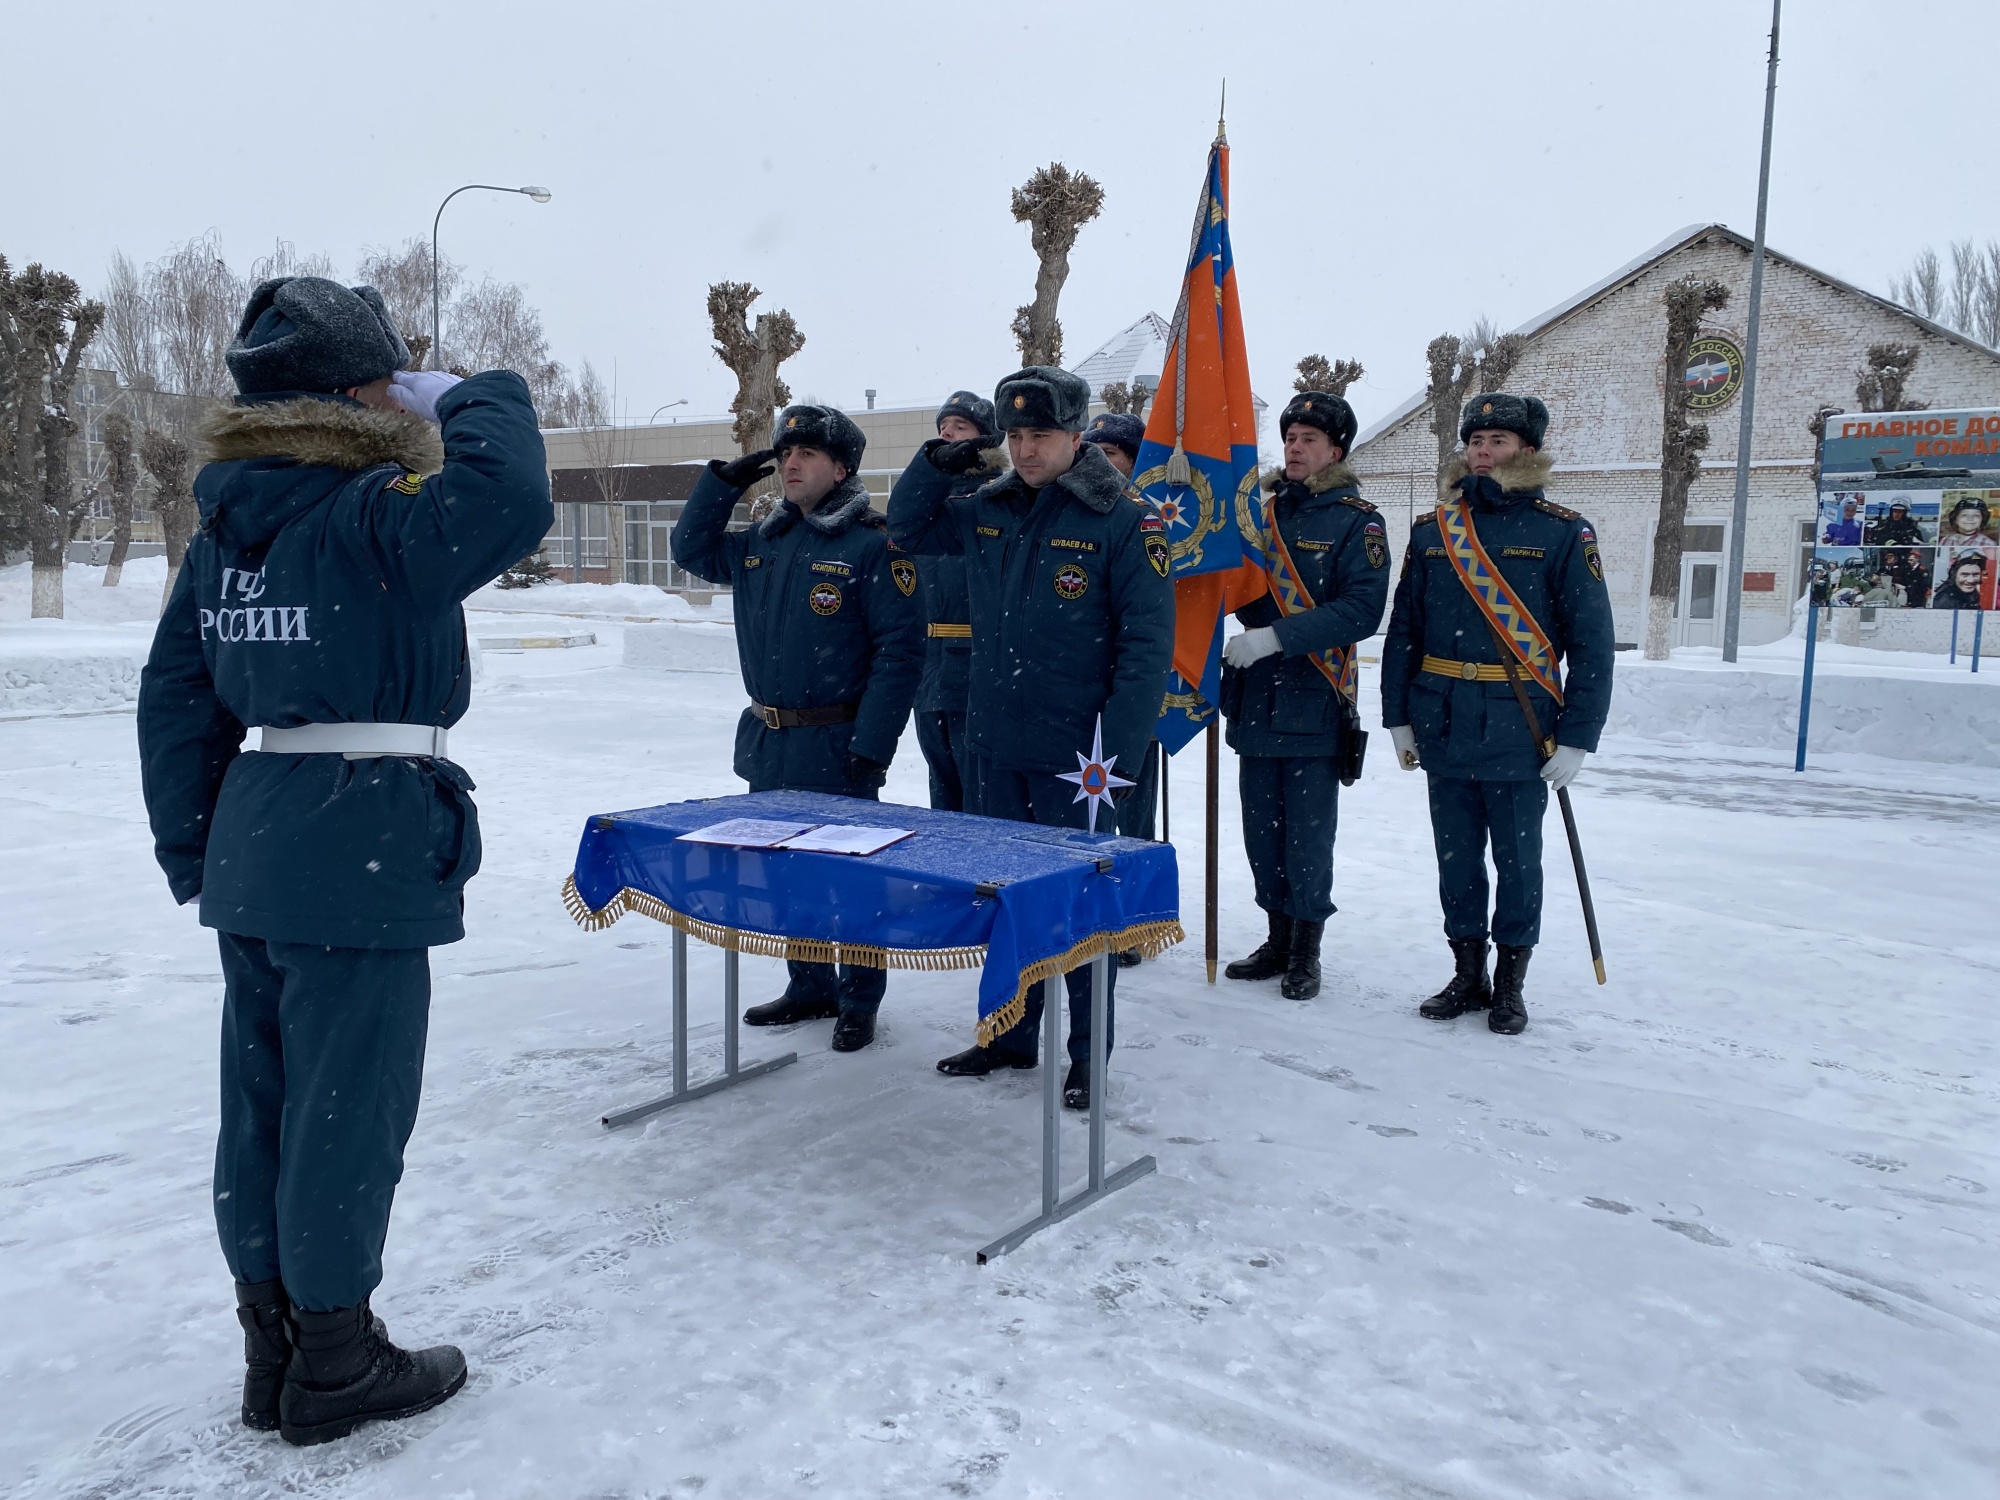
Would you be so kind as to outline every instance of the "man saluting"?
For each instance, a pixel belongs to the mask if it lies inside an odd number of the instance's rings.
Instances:
[[[742,678],[752,701],[737,725],[733,767],[753,792],[786,789],[877,799],[913,702],[922,665],[922,622],[914,563],[893,550],[856,474],[867,439],[850,417],[832,408],[797,404],[779,414],[771,449],[708,465],[674,528],[671,547],[677,565],[701,578],[731,585]],[[883,968],[791,961],[785,995],[744,1012],[745,1023],[766,1026],[837,1017],[830,1046],[837,1051],[858,1051],[874,1040],[876,1017],[887,983]],[[726,528],[745,489],[772,474],[775,458],[785,498],[760,524],[739,531]]]
[[[1395,597],[1382,663],[1383,718],[1404,769],[1426,769],[1445,929],[1456,962],[1453,980],[1420,1008],[1424,1016],[1439,1020],[1486,1008],[1491,1031],[1512,1036],[1526,1029],[1523,980],[1539,932],[1542,902],[1542,825],[1549,789],[1567,786],[1596,745],[1610,705],[1614,649],[1613,620],[1595,533],[1585,518],[1543,496],[1551,461],[1540,452],[1549,412],[1538,398],[1492,393],[1467,402],[1461,421],[1462,454],[1449,465],[1438,508],[1416,519]],[[1499,886],[1489,925],[1485,854],[1490,839]],[[1493,979],[1485,973],[1488,931],[1499,949]]]

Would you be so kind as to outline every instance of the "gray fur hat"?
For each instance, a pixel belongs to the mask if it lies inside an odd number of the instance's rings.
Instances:
[[[393,323],[379,293],[372,287],[348,288],[322,277],[290,276],[264,281],[251,295],[225,360],[241,394],[254,395],[291,391],[323,393],[364,385],[407,367],[411,353]]]
[[[957,416],[972,423],[983,436],[996,436],[999,430],[996,424],[993,404],[973,391],[962,390],[953,393],[937,412],[935,420],[938,425],[948,416]]]
[[[1495,392],[1474,397],[1464,405],[1460,427],[1460,442],[1466,441],[1474,431],[1497,430],[1515,432],[1530,446],[1539,449],[1542,445],[1550,414],[1545,404],[1537,397]]]
[[[1001,430],[1022,427],[1081,432],[1087,420],[1091,394],[1088,382],[1072,373],[1055,367],[1030,366],[1000,381],[993,400]]]
[[[847,415],[831,407],[800,404],[787,407],[779,415],[775,424],[771,446],[778,453],[791,446],[805,446],[818,449],[846,467],[851,476],[857,471],[866,446],[866,435]]]
[[[1138,416],[1106,412],[1101,414],[1091,421],[1084,434],[1084,441],[1103,447],[1117,447],[1124,451],[1135,464],[1144,438],[1145,425]]]
[[[1309,391],[1299,393],[1287,405],[1280,417],[1279,426],[1281,441],[1290,426],[1302,423],[1320,430],[1345,453],[1352,445],[1357,428],[1357,420],[1351,406],[1343,397],[1325,392]]]

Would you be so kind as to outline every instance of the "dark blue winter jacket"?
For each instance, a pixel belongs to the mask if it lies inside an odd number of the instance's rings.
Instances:
[[[957,555],[940,554],[924,557],[919,563],[927,636],[923,671],[915,708],[921,712],[963,713],[967,710],[972,645],[965,559]],[[967,496],[1005,471],[1005,459],[998,449],[989,450],[980,466],[953,479],[948,498]]]
[[[754,791],[784,789],[850,793],[860,789],[850,779],[850,754],[889,765],[909,716],[921,673],[923,636],[915,562],[895,552],[859,481],[850,477],[808,514],[786,501],[750,529],[725,529],[742,492],[722,481],[712,466],[699,480],[674,529],[671,549],[679,567],[734,591],[733,613],[744,685],[754,703],[776,710],[854,709],[851,722],[773,728],[751,708],[738,721],[733,768]]]
[[[438,402],[440,429],[408,413],[372,409],[341,397],[262,398],[217,412],[203,434],[212,457],[194,481],[201,529],[190,544],[142,677],[138,725],[144,790],[158,858],[179,901],[200,895],[203,925],[267,940],[366,948],[414,948],[462,937],[462,888],[480,864],[480,841],[470,777],[450,760],[239,751],[246,727],[365,722],[451,726],[466,712],[471,684],[461,600],[542,543],[552,517],[544,452],[528,390],[518,375],[497,370],[460,382]]]
[[[1422,658],[1498,666],[1502,656],[1485,617],[1455,572],[1433,511],[1418,514],[1398,584],[1382,661],[1383,724],[1413,728],[1422,765],[1433,775],[1484,780],[1530,780],[1542,761],[1508,681],[1453,678],[1422,670]],[[1562,707],[1523,673],[1523,682],[1542,729],[1560,744],[1594,752],[1610,707],[1615,646],[1613,618],[1594,529],[1580,514],[1544,499],[1543,485],[1551,460],[1533,451],[1481,479],[1466,473],[1461,459],[1447,477],[1451,490],[1471,496],[1474,525],[1483,549],[1564,660]]]
[[[1155,731],[1171,662],[1174,607],[1164,526],[1150,506],[1127,496],[1127,482],[1094,444],[1083,444],[1070,470],[1038,492],[1011,471],[967,496],[951,499],[952,481],[919,452],[898,480],[889,504],[890,534],[906,550],[925,555],[959,555],[966,559],[973,642],[967,728],[972,751],[1000,769],[1039,772],[1075,771],[1077,753],[1090,751],[1096,718],[1103,716],[1103,748],[1121,767],[1138,765]]]
[[[1273,627],[1284,650],[1243,669],[1224,667],[1221,696],[1229,744],[1242,756],[1329,757],[1339,753],[1345,718],[1335,688],[1310,655],[1334,647],[1351,647],[1374,634],[1386,609],[1389,579],[1386,530],[1374,507],[1360,497],[1357,479],[1343,461],[1299,482],[1271,477],[1277,526],[1315,606],[1286,617],[1268,593],[1236,613],[1246,628]]]

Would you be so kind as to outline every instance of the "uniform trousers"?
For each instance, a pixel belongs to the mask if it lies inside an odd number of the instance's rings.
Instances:
[[[1160,743],[1155,740],[1150,742],[1135,774],[1114,766],[1113,771],[1132,776],[1135,784],[1116,808],[1118,832],[1125,836],[1157,842],[1159,786],[1164,751]]]
[[[239,1283],[281,1279],[294,1305],[313,1312],[357,1306],[378,1284],[391,1207],[420,1098],[430,999],[428,949],[360,949],[281,943],[223,932],[217,933],[225,982],[221,1045],[221,1121],[214,1175],[215,1219],[224,1256]]]
[[[833,1003],[843,1012],[874,1012],[879,1008],[886,991],[887,969],[866,965],[835,965],[831,963],[788,960],[787,997],[797,1000],[813,1000]],[[854,789],[843,794],[867,800],[880,800],[874,789]],[[770,789],[753,786],[752,791]]]
[[[1533,947],[1538,941],[1543,900],[1542,827],[1548,799],[1548,785],[1537,777],[1521,780],[1479,780],[1426,773],[1446,936],[1452,940],[1488,937],[1503,947]],[[1485,855],[1490,840],[1498,888],[1489,926],[1489,890]]]
[[[1048,826],[1081,828],[1088,826],[1088,804],[1075,800],[1077,787],[1051,773],[1002,770],[975,753],[969,756],[971,808],[981,815]],[[1092,1035],[1091,978],[1093,964],[1087,963],[1065,974],[1070,1016],[1067,1050],[1072,1062],[1088,1066]],[[1023,1019],[992,1043],[997,1050],[1028,1058],[1037,1057],[1044,985],[1030,985]],[[1106,1051],[1109,1055],[1115,1036],[1115,988],[1119,970],[1115,961],[1108,966]],[[1098,808],[1098,824],[1103,831],[1110,832],[1108,811]]]
[[[1256,903],[1265,911],[1302,921],[1325,922],[1336,910],[1331,895],[1339,784],[1339,761],[1333,757],[1275,757],[1239,756],[1239,786],[1244,843],[1253,876]]]
[[[918,742],[929,769],[930,805],[935,810],[966,811],[964,757],[966,753],[966,712],[919,711],[914,714]]]

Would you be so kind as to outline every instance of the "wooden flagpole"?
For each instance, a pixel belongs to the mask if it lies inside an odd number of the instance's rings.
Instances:
[[[1218,959],[1218,890],[1219,756],[1220,738],[1219,715],[1211,719],[1206,732],[1206,754],[1207,776],[1205,856],[1205,950],[1207,983],[1215,984]]]

